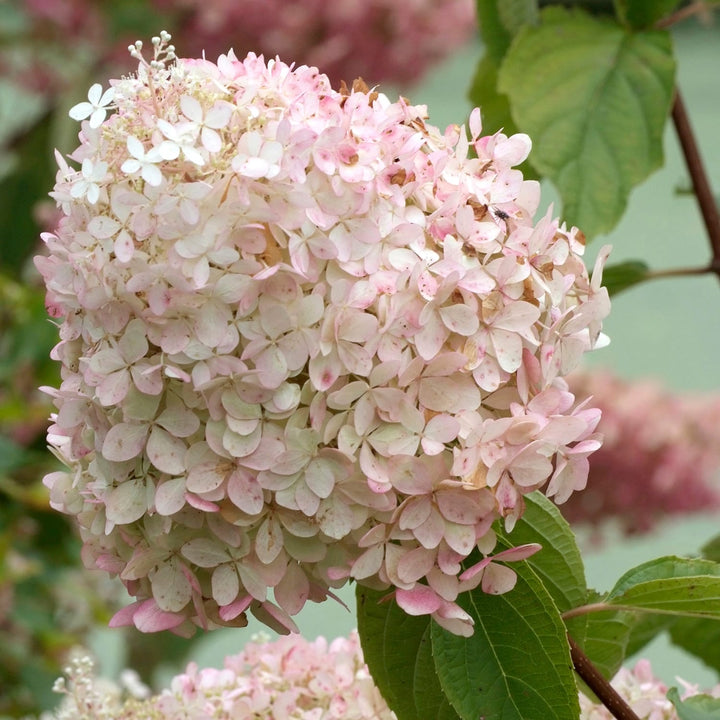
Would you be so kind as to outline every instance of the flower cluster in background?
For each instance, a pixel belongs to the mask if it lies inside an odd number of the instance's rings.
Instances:
[[[615,689],[634,711],[640,720],[680,720],[676,706],[667,698],[668,687],[654,676],[649,661],[640,659],[633,668],[621,668],[613,679],[612,684]],[[581,713],[580,720],[612,720],[615,716],[603,705],[596,704],[582,693],[580,697]],[[682,700],[692,697],[702,692],[697,687],[678,679],[678,683],[683,686]],[[720,697],[720,684],[708,691],[712,697]]]
[[[252,51],[270,58],[279,55],[288,62],[316,65],[337,84],[361,76],[369,83],[390,82],[404,85],[418,81],[429,68],[468,41],[474,32],[474,3],[470,0],[413,0],[400,4],[384,0],[327,2],[320,0],[183,0],[176,2],[157,0],[118,4],[89,0],[11,0],[2,12],[4,44],[0,54],[0,69],[6,78],[15,78],[21,86],[55,97],[90,66],[100,66],[106,74],[124,66],[124,51],[130,37],[152,29],[160,15],[165,26],[184,39],[183,51],[188,55],[214,57],[231,46],[240,56]],[[57,64],[57,52],[62,49],[66,62]]]
[[[284,0],[179,0],[152,0],[162,12],[180,11],[182,34],[188,41],[183,48],[186,53],[214,57],[231,46],[239,56],[251,51],[270,57],[278,55],[285,60],[316,66],[336,85],[359,76],[371,84],[380,82],[405,84],[417,82],[428,68],[467,41],[473,29],[474,6],[471,0],[412,0],[400,3],[389,0],[369,0],[361,3],[354,0],[288,2]]]
[[[600,412],[576,401],[562,378],[595,343],[610,302],[600,283],[603,252],[591,283],[582,260],[582,237],[546,216],[533,226],[540,188],[513,169],[530,151],[526,135],[482,137],[478,110],[470,118],[471,139],[455,125],[442,132],[425,122],[425,110],[360,87],[335,91],[317,69],[258,58],[177,61],[166,36],[154,38],[154,60],[145,62],[137,43],[138,75],[92,90],[70,115],[84,120],[74,170],[61,156],[54,196],[64,214],[56,233],[43,235],[49,254],[35,259],[47,285],[47,310],[62,323],[54,358],[62,363],[62,385],[52,392],[58,409],[48,438],[70,470],[46,477],[53,507],[79,517],[86,564],[119,575],[137,601],[113,618],[146,631],[245,624],[247,609],[274,629],[295,630],[291,617],[309,600],[321,601],[349,579],[394,590],[397,601],[410,614],[429,614],[452,632],[471,634],[471,619],[454,601],[465,588],[501,593],[514,586],[514,572],[492,562],[494,520],[503,516],[509,528],[523,512],[523,494],[542,487],[560,503],[584,487]],[[478,547],[486,557],[463,573],[461,563]],[[507,551],[497,559],[521,559],[537,547]]]
[[[591,396],[593,404],[603,410],[599,429],[604,436],[603,447],[593,456],[587,488],[583,493],[573,496],[563,508],[563,513],[568,520],[600,527],[609,520],[616,520],[626,534],[649,532],[659,520],[673,515],[713,510],[720,506],[720,438],[716,429],[720,426],[720,396],[675,394],[652,382],[626,381],[608,372],[595,371],[573,374],[569,379],[571,390],[580,398]]]
[[[208,718],[226,719],[263,718],[291,718],[299,720],[393,720],[396,716],[388,707],[374,683],[364,662],[358,638],[354,632],[349,638],[340,637],[328,643],[323,637],[310,642],[297,634],[268,642],[261,639],[248,643],[240,654],[225,658],[223,669],[199,668],[194,662],[181,674],[173,678],[168,688],[152,698],[134,675],[126,674],[119,685],[94,678],[92,662],[86,657],[78,657],[66,668],[67,678],[56,683],[56,690],[66,697],[54,716],[59,720],[178,720]]]
[[[94,677],[92,661],[87,657],[76,657],[65,670],[67,676],[56,683],[55,690],[63,694],[63,701],[54,714],[46,713],[42,720],[196,720],[213,717],[219,720],[289,718],[301,720],[392,720],[396,716],[388,707],[374,683],[364,662],[358,636],[353,632],[349,638],[338,638],[329,643],[323,637],[310,642],[297,634],[268,642],[261,639],[248,643],[240,654],[226,658],[222,669],[200,668],[192,662],[184,673],[172,678],[168,688],[153,697],[131,671],[125,671],[119,684]],[[641,720],[678,720],[677,710],[666,696],[668,688],[654,676],[648,661],[640,659],[633,669],[622,668],[611,683]],[[581,720],[612,720],[613,716],[605,707],[580,694]],[[683,699],[699,694],[698,688],[679,681],[683,688]],[[709,693],[720,698],[720,684]]]

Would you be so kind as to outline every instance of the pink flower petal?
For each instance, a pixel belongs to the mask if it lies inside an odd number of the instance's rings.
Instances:
[[[442,600],[433,589],[425,585],[417,584],[410,590],[399,588],[395,591],[395,598],[398,604],[407,614],[416,616],[432,614],[438,610],[442,604]]]
[[[229,499],[240,509],[249,515],[257,515],[263,510],[265,499],[263,489],[255,476],[242,469],[238,468],[230,474],[228,479],[227,492]]]
[[[221,609],[234,603],[238,595],[240,586],[239,579],[236,569],[230,564],[226,563],[215,568],[212,574],[211,582],[212,596]]]
[[[103,457],[111,461],[120,462],[132,459],[138,456],[145,446],[148,430],[148,424],[139,424],[119,423],[111,428],[106,435],[102,448]]]
[[[147,511],[148,505],[145,484],[142,479],[136,478],[123,482],[111,490],[106,501],[106,514],[108,521],[117,524],[128,524],[136,521]]]
[[[225,622],[230,621],[237,617],[242,613],[246,611],[251,604],[253,600],[252,596],[248,595],[244,595],[228,605],[221,607],[219,611],[220,616]]]
[[[200,537],[187,541],[181,548],[181,554],[195,565],[205,568],[213,568],[228,562],[230,556],[226,547],[219,541],[212,538],[204,537]]]
[[[149,459],[158,470],[173,475],[179,475],[185,471],[184,459],[187,447],[182,439],[174,437],[164,429],[156,425],[152,428],[147,443],[146,452]]]
[[[192,586],[186,574],[182,571],[180,562],[174,559],[161,565],[156,572],[150,574],[151,585],[154,599],[161,610],[169,612],[180,612],[190,602],[192,594]]]
[[[436,555],[434,551],[426,549],[422,547],[418,547],[404,554],[398,563],[397,572],[399,577],[406,583],[412,583],[416,582],[426,575],[434,565]]]
[[[176,628],[184,622],[184,616],[178,613],[169,612],[161,610],[154,599],[149,599],[139,604],[133,616],[133,623],[138,630],[145,633],[158,632],[165,630],[170,630]]]
[[[283,578],[274,589],[274,594],[275,600],[284,611],[290,615],[296,615],[304,606],[308,598],[310,590],[309,580],[299,564],[291,562],[288,566]]]
[[[482,579],[481,587],[484,592],[489,594],[496,595],[503,594],[511,590],[515,585],[517,581],[517,576],[514,570],[506,566],[498,564],[492,563],[485,569]]]

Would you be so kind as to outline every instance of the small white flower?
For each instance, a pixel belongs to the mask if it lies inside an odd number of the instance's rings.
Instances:
[[[102,181],[107,174],[108,168],[108,164],[103,161],[94,162],[89,158],[85,158],[82,163],[81,176],[73,183],[70,193],[73,198],[79,199],[86,197],[88,201],[91,205],[95,205],[99,199],[100,189],[98,183]]]
[[[266,140],[259,132],[251,131],[243,134],[237,145],[238,153],[232,161],[232,169],[240,175],[253,179],[265,178],[270,179],[278,175],[281,169],[280,164],[283,154],[283,146],[279,142],[272,140]]]
[[[127,148],[132,157],[127,159],[121,167],[122,171],[128,174],[133,174],[141,171],[141,177],[149,184],[153,186],[159,186],[162,182],[162,172],[155,164],[164,159],[161,150],[155,147],[152,148],[146,153],[143,145],[139,139],[134,136],[127,137]]]
[[[79,103],[72,107],[69,112],[69,116],[76,121],[81,121],[89,117],[90,119],[89,124],[91,128],[98,128],[105,119],[108,109],[114,98],[115,92],[114,88],[110,87],[103,94],[101,85],[97,83],[91,86],[88,93],[88,101]]]
[[[207,151],[215,153],[219,152],[222,146],[222,140],[217,130],[227,127],[233,112],[233,107],[229,102],[217,101],[205,112],[198,100],[189,95],[184,95],[180,101],[182,112],[196,128],[200,129],[201,142]]]
[[[167,139],[161,144],[169,149],[167,150],[175,156],[166,159],[174,159],[181,152],[188,161],[193,163],[198,166],[202,166],[205,162],[200,152],[195,146],[198,131],[194,123],[187,123],[181,122],[174,125],[163,119],[158,119],[157,126]]]

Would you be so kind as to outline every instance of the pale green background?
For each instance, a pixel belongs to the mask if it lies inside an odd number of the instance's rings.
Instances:
[[[720,282],[714,277],[657,280],[626,292],[614,300],[612,314],[605,327],[613,342],[589,359],[589,364],[608,366],[627,378],[654,376],[677,390],[712,391],[720,388]],[[709,248],[693,196],[676,194],[676,188],[690,184],[672,128],[668,125],[665,141],[666,165],[633,193],[628,212],[617,229],[607,238],[595,238],[587,253],[589,265],[600,246],[609,241],[614,247],[611,262],[641,257],[655,269],[701,265],[709,261]],[[714,188],[720,188],[720,28],[704,28],[693,22],[675,32],[679,80]],[[588,551],[586,560],[589,584],[607,590],[623,571],[642,561],[665,554],[696,552],[705,541],[720,531],[718,517],[697,517],[668,523],[650,537],[631,541],[615,538],[601,550]],[[412,102],[428,104],[432,124],[463,123],[471,107],[464,97],[481,48],[474,44],[460,51],[411,93]],[[319,606],[308,606],[297,619],[303,635],[333,637],[348,633],[356,624],[354,613],[331,601]],[[652,658],[656,671],[670,684],[677,674],[690,681],[708,684],[717,682],[715,675],[661,640],[643,654]],[[215,632],[201,639],[191,657],[202,665],[220,666],[224,655],[239,651],[250,635],[264,629],[255,622],[247,629]],[[100,655],[105,658],[105,672],[112,676],[122,666],[122,653],[111,630],[98,636]],[[544,204],[555,200],[556,215],[561,211],[551,187],[543,188]],[[352,609],[352,591],[340,592]]]

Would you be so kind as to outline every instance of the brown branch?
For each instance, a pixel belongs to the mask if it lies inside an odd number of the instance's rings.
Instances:
[[[672,112],[672,117],[692,182],[694,192],[698,202],[712,250],[712,259],[711,266],[720,277],[717,266],[720,261],[720,214],[718,210],[687,113],[680,92],[676,91]]]
[[[660,270],[648,271],[643,278],[643,281],[649,280],[660,279],[671,277],[685,277],[694,276],[711,273],[717,273],[720,269],[716,262],[711,264],[699,267],[675,268]]]
[[[668,28],[686,19],[695,15],[699,16],[701,21],[708,22],[712,16],[712,9],[705,0],[699,0],[683,7],[656,23],[655,27],[662,29]]]
[[[638,716],[622,698],[598,670],[570,636],[568,634],[568,640],[570,644],[571,656],[575,670],[578,674],[603,704],[617,720],[641,720]]]

